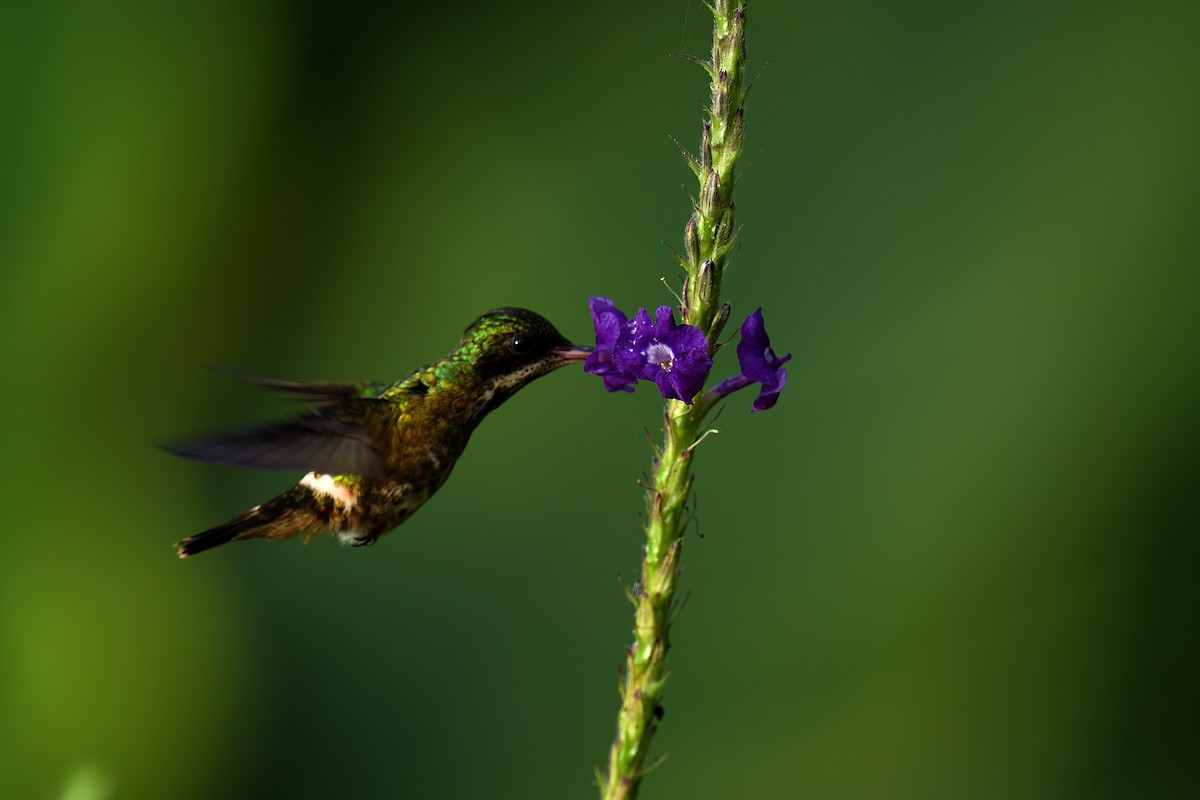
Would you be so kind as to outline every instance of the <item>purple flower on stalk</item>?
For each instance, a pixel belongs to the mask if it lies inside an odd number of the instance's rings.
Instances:
[[[786,385],[787,371],[781,367],[792,358],[791,354],[781,357],[776,356],[770,345],[770,340],[765,330],[761,307],[745,320],[741,327],[740,338],[737,348],[739,365],[743,375],[751,381],[760,383],[762,387],[758,396],[752,405],[752,411],[760,411],[772,408],[776,403],[780,393]]]
[[[689,404],[702,387],[712,363],[708,353],[708,341],[700,329],[689,325],[675,325],[672,308],[665,306],[656,309],[656,320],[652,325],[648,312],[641,308],[636,317],[625,326],[629,336],[619,343],[613,354],[614,365],[623,373],[656,383],[663,397],[681,400]]]
[[[605,389],[632,391],[636,380],[654,381],[663,397],[678,399],[688,403],[700,390],[712,364],[708,354],[708,343],[702,332],[694,326],[675,324],[670,307],[660,307],[653,322],[645,309],[640,309],[634,319],[629,320],[607,298],[591,298],[589,302],[597,337],[596,350],[587,358],[584,371],[604,377]]]

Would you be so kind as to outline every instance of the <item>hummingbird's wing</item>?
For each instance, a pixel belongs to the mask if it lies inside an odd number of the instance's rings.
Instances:
[[[242,381],[274,390],[287,398],[314,402],[332,402],[373,397],[378,395],[386,386],[382,384],[367,381],[357,382],[299,382],[266,378],[237,372],[225,372],[230,376]]]
[[[333,408],[320,408],[283,422],[207,440],[162,446],[168,451],[189,459],[215,464],[273,470],[289,470],[337,475],[360,475],[381,483],[388,481],[385,463],[369,431],[355,419],[363,417],[364,403],[352,403]]]

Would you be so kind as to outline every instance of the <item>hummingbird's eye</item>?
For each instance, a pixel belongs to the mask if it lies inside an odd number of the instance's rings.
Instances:
[[[533,337],[522,334],[517,334],[510,338],[508,345],[511,352],[517,355],[524,355],[529,353],[533,350],[534,341]]]

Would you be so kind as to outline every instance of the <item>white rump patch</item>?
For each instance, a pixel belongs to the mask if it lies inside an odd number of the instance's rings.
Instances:
[[[332,475],[310,472],[301,479],[300,484],[308,488],[315,494],[331,498],[347,509],[356,508],[358,497],[352,489],[335,481]]]

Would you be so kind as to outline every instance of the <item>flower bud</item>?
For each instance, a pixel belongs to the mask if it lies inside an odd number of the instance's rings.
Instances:
[[[696,223],[696,219],[694,215],[689,218],[685,228],[684,236],[685,250],[692,270],[700,263],[700,241]]]

